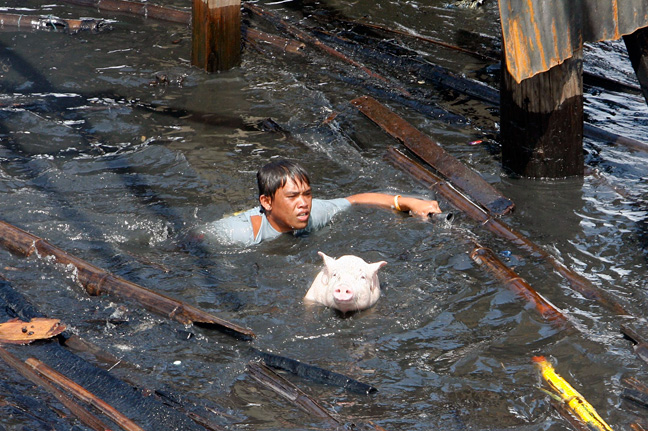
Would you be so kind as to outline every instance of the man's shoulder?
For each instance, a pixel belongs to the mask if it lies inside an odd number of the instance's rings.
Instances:
[[[323,199],[319,199],[313,198],[312,203],[313,207],[317,206],[320,207],[336,207],[340,209],[345,209],[351,206],[351,203],[345,198]]]
[[[258,207],[248,210],[230,215],[206,224],[205,233],[209,234],[220,242],[227,244],[239,244],[248,245],[254,242],[254,236],[253,227],[250,218],[260,214]]]

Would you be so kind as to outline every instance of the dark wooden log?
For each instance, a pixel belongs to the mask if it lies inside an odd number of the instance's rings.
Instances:
[[[583,141],[583,110],[582,49],[578,55],[551,69],[517,83],[503,63],[500,96],[500,138],[502,146],[502,163],[505,168],[520,176],[532,178],[560,178],[583,175],[584,168]]]
[[[191,64],[210,72],[225,71],[239,65],[241,60],[241,7],[240,0],[194,0],[192,15],[192,43]]]
[[[579,431],[593,431],[593,429],[589,427],[580,420],[567,408],[565,403],[552,398],[550,401],[551,406],[572,426],[574,430]]]
[[[146,2],[123,0],[62,0],[63,2],[87,7],[92,7],[106,11],[112,11],[154,19],[161,20],[189,25],[191,24],[191,13],[184,11]]]
[[[105,351],[94,344],[74,334],[73,334],[63,340],[61,344],[75,352],[92,356],[97,361],[105,365],[106,368],[110,369],[122,363],[121,359]]]
[[[578,292],[588,299],[595,300],[607,308],[619,314],[629,315],[628,306],[622,304],[606,291],[596,288],[585,278],[572,270],[539,246],[531,241],[519,232],[515,231],[502,220],[490,216],[487,211],[468,199],[465,195],[457,190],[449,183],[430,171],[420,164],[394,148],[390,148],[387,154],[388,159],[395,165],[407,172],[427,186],[433,189],[446,199],[456,208],[464,213],[475,221],[481,226],[500,237],[506,239],[534,257],[542,259],[548,263],[563,277],[567,280],[572,289]]]
[[[486,208],[491,214],[502,215],[511,211],[514,206],[513,202],[504,196],[474,171],[470,169],[449,154],[437,143],[373,98],[363,96],[351,101],[353,105],[390,135],[401,142],[410,150],[443,175],[450,181]]]
[[[50,16],[42,16],[19,14],[0,13],[0,27],[15,27],[19,29],[24,28],[30,30],[45,30],[66,31],[69,33],[75,33],[81,30],[90,30],[97,31],[103,28],[105,23],[101,20],[89,19],[66,19]]]
[[[0,346],[0,357],[10,366],[24,377],[36,385],[41,387],[50,393],[74,415],[83,423],[92,429],[99,431],[106,431],[110,429],[98,418],[92,414],[86,409],[67,396],[66,394],[51,383],[39,375],[27,365],[21,361],[8,351]]]
[[[648,363],[648,326],[640,321],[636,321],[634,322],[628,322],[621,325],[621,333],[633,343],[633,350],[637,356],[645,362]]]
[[[648,27],[636,30],[634,33],[622,37],[624,41],[633,67],[642,90],[645,99],[648,104]]]
[[[284,370],[292,373],[300,377],[319,383],[332,385],[341,387],[352,392],[366,395],[375,393],[379,390],[372,386],[354,379],[350,377],[292,359],[274,354],[253,349],[256,355],[263,360],[265,364],[271,367]]]
[[[296,54],[302,54],[304,49],[305,44],[292,39],[289,39],[266,33],[248,26],[242,26],[242,36],[245,41],[249,43],[258,44],[256,45],[266,44],[285,52]]]
[[[314,400],[290,382],[278,375],[262,363],[251,362],[247,368],[250,376],[265,387],[270,389],[284,398],[310,414],[323,420],[333,426],[337,426],[341,423]]]
[[[544,319],[563,325],[568,322],[567,318],[557,308],[538,293],[527,281],[522,278],[512,269],[506,266],[495,254],[492,250],[479,246],[471,252],[470,257],[476,262],[481,265],[485,265],[499,280],[518,295],[534,306]]]
[[[55,262],[64,265],[73,265],[77,271],[77,281],[91,295],[109,294],[137,302],[149,310],[185,324],[192,324],[217,325],[246,338],[251,338],[255,336],[251,330],[221,319],[206,312],[183,302],[163,295],[116,276],[68,253],[35,236],[5,222],[0,221],[0,244],[12,251],[29,256],[36,251],[40,257],[53,257]]]
[[[51,368],[41,361],[35,358],[29,358],[24,362],[39,373],[49,381],[57,385],[76,398],[92,406],[104,414],[116,423],[123,429],[127,431],[143,431],[143,429],[127,417],[103,400],[99,398],[89,391],[57,371]]]

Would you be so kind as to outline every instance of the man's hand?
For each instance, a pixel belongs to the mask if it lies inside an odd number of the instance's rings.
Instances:
[[[400,206],[403,211],[409,211],[413,215],[425,218],[431,213],[440,213],[442,212],[437,201],[435,200],[424,200],[413,198],[400,197],[399,202]]]

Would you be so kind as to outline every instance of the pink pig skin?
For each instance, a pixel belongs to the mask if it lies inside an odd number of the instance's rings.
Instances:
[[[337,309],[343,313],[362,310],[373,306],[378,300],[380,296],[380,286],[377,271],[388,262],[383,261],[369,264],[359,257],[351,255],[346,255],[336,259],[328,256],[322,252],[317,252],[324,259],[324,266],[313,282],[304,299],[305,303],[314,303]]]

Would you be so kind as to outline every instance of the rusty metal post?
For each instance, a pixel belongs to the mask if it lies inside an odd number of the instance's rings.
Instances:
[[[240,0],[193,0],[192,21],[192,65],[199,67],[209,72],[228,70],[240,64],[241,54],[241,7]]]
[[[500,132],[502,147],[502,161],[504,168],[524,177],[537,178],[560,178],[572,176],[582,176],[584,171],[583,140],[583,109],[582,50],[579,50],[573,57],[550,69],[518,83],[509,72],[503,59],[500,99]]]
[[[648,104],[648,26],[637,30],[633,33],[623,37],[630,59],[645,98]]]

